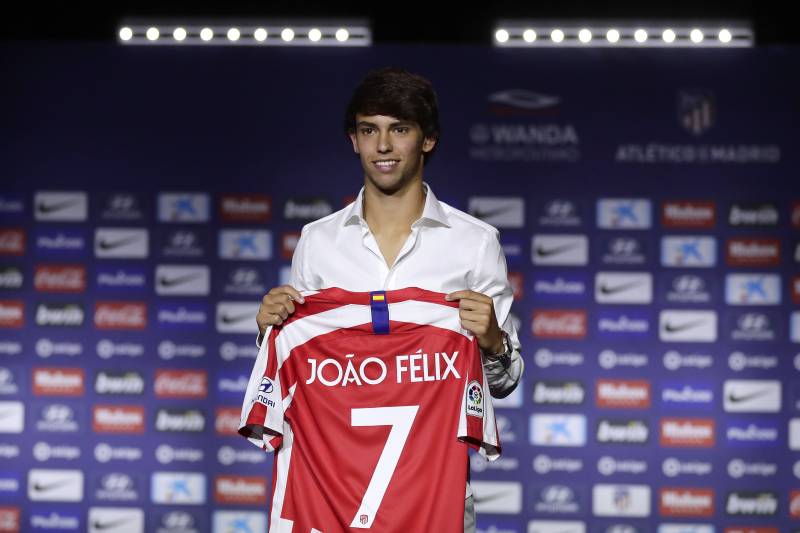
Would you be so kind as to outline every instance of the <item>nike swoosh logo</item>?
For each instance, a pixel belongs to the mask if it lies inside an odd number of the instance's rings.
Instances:
[[[33,486],[34,491],[41,492],[52,490],[72,483],[75,481],[72,479],[62,479],[49,483],[45,484],[40,482],[35,482]]]
[[[117,241],[107,241],[101,239],[98,245],[100,249],[105,250],[111,250],[127,245],[136,241],[141,238],[138,236],[134,236],[115,240]]]
[[[579,243],[571,243],[551,248],[547,248],[540,246],[536,248],[536,255],[542,257],[546,257],[562,253],[570,250],[579,246]]]
[[[746,401],[751,400],[770,393],[772,389],[763,389],[747,394],[741,395],[737,395],[732,392],[728,397],[729,401],[733,403],[740,403]]]
[[[93,530],[104,530],[116,527],[123,524],[127,523],[130,519],[124,518],[116,520],[105,522],[95,521],[92,525]]]
[[[699,320],[696,320],[687,322],[679,325],[675,325],[670,323],[666,323],[664,327],[665,331],[669,333],[675,333],[687,330],[696,327],[705,323],[706,322],[703,318]]]
[[[230,324],[238,322],[244,320],[248,318],[253,318],[251,313],[247,313],[245,314],[236,315],[232,316],[223,314],[221,318],[222,323],[226,324]]]
[[[65,209],[77,204],[81,201],[76,199],[72,199],[50,204],[44,202],[40,202],[37,206],[37,210],[43,214],[47,214]]]
[[[515,208],[512,206],[506,206],[488,210],[481,210],[478,208],[474,209],[472,214],[477,218],[482,220],[493,216],[503,214],[510,211]]]
[[[499,492],[501,493],[496,493],[491,495],[480,497],[474,496],[473,499],[474,503],[477,504],[483,503],[500,499],[504,498],[508,495],[503,492]]]
[[[173,278],[161,277],[159,280],[159,284],[164,287],[170,287],[186,283],[200,277],[200,274],[190,274],[188,275],[180,276]]]
[[[600,288],[600,292],[605,295],[610,295],[624,291],[642,284],[642,281],[632,281],[614,287],[602,284]]]

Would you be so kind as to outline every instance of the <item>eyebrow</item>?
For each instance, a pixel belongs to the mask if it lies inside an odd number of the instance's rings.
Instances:
[[[413,122],[405,120],[401,120],[399,121],[393,122],[389,124],[390,127],[403,126],[412,126]],[[359,121],[356,126],[359,127],[366,126],[378,128],[378,125],[374,123],[366,121]]]

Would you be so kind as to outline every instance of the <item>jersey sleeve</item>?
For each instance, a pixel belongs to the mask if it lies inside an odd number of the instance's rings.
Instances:
[[[262,343],[251,374],[243,402],[238,432],[252,443],[266,451],[274,451],[281,446],[284,424],[283,391],[280,374],[277,363],[276,344],[277,331],[269,327],[265,334],[265,339]]]
[[[477,342],[473,341],[474,348],[470,361],[461,402],[458,438],[477,451],[488,460],[492,461],[500,457],[501,449],[488,382],[484,372]]]

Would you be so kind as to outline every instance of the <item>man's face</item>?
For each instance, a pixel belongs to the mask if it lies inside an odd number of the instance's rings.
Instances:
[[[400,120],[394,117],[381,115],[366,115],[356,114],[356,131],[350,134],[354,151],[359,155],[366,179],[382,192],[389,194],[396,192],[408,183],[422,176],[423,162],[423,154],[433,149],[436,140],[424,137],[422,130],[416,122]]]

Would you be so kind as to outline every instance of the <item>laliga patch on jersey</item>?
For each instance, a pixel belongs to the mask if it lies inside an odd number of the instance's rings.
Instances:
[[[466,410],[468,415],[480,418],[483,418],[484,410],[484,397],[482,388],[478,381],[473,380],[467,387],[466,400]]]

